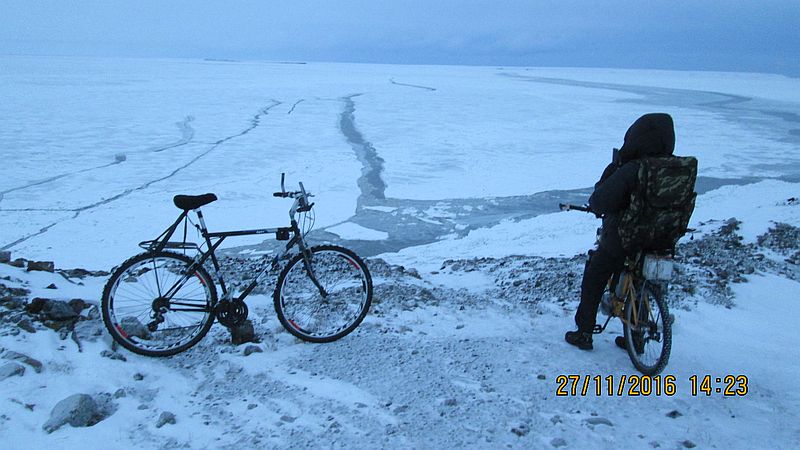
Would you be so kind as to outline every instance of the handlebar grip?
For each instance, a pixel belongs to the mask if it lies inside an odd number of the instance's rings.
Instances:
[[[287,193],[283,192],[274,192],[273,195],[275,197],[284,197],[284,199],[287,195]]]

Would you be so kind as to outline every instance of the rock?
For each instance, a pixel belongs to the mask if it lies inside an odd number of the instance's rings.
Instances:
[[[119,398],[123,398],[127,396],[127,392],[122,388],[118,389],[117,389],[114,394],[114,398],[119,399]]]
[[[9,263],[11,260],[11,255],[10,251],[0,251],[0,263]]]
[[[45,319],[59,322],[60,321],[67,321],[78,317],[78,314],[70,304],[59,300],[50,300],[45,305],[42,311]]]
[[[447,399],[442,403],[446,406],[456,406],[458,402],[457,401],[455,398],[451,398]]]
[[[31,300],[25,307],[26,311],[31,314],[38,314],[43,310],[45,306],[51,300],[44,298],[36,297]]]
[[[280,417],[280,420],[287,423],[293,423],[296,419],[296,418],[291,416],[285,415],[284,415]]]
[[[672,411],[666,414],[666,416],[674,419],[675,418],[681,417],[682,415],[679,411],[675,410]]]
[[[263,353],[263,349],[259,346],[257,345],[248,345],[244,350],[244,356],[248,356],[254,353]]]
[[[167,411],[163,411],[159,417],[156,423],[156,428],[160,428],[167,424],[172,424],[172,425],[176,424],[176,418],[174,414]]]
[[[551,446],[558,448],[560,447],[564,447],[567,445],[566,441],[562,438],[555,438],[550,441]]]
[[[68,278],[77,278],[82,279],[88,276],[99,277],[104,277],[110,275],[110,273],[105,271],[91,271],[80,268],[76,268],[78,269],[56,270],[64,276]]]
[[[29,333],[36,333],[36,329],[33,325],[29,319],[25,318],[21,320],[17,323],[18,327]]]
[[[539,374],[538,376],[537,374],[537,379],[541,380],[545,380],[546,378],[547,377],[543,374]]]
[[[694,448],[697,446],[693,442],[687,439],[688,440],[684,440],[681,444],[686,448]]]
[[[236,345],[240,345],[249,342],[257,342],[255,338],[255,333],[252,322],[249,320],[245,320],[242,324],[235,327],[229,328],[231,335],[231,340],[232,344]]]
[[[10,362],[0,366],[0,381],[13,376],[23,376],[25,371],[25,367],[18,363],[14,362]]]
[[[86,427],[94,425],[103,419],[93,398],[86,394],[76,394],[62,400],[56,404],[51,412],[49,420],[43,426],[44,431],[51,433],[65,424],[68,424],[74,427]]]
[[[103,357],[109,358],[109,359],[113,360],[117,360],[125,362],[127,360],[125,356],[119,353],[110,351],[111,350],[104,350],[99,354]]]
[[[602,425],[613,426],[612,422],[609,420],[605,418],[601,417],[593,417],[586,419],[586,422],[592,425]]]
[[[26,266],[25,265],[27,261],[22,258],[18,258],[14,260],[9,262],[8,264],[14,267],[22,268]]]
[[[45,288],[47,289],[58,289],[58,287],[53,283],[52,283]]]
[[[73,299],[68,302],[68,304],[75,312],[78,316],[86,307],[88,307],[87,303],[83,300],[81,299]]]
[[[140,381],[144,379],[144,375],[140,373],[136,373],[133,375],[133,379],[137,381]]]
[[[528,427],[523,424],[518,427],[511,428],[511,432],[520,437],[526,436],[525,435],[529,432]]]
[[[150,335],[149,331],[144,324],[141,323],[137,318],[132,316],[129,316],[122,319],[119,324],[128,336],[137,337],[141,339],[149,339]]]
[[[50,261],[27,261],[27,271],[41,271],[53,273],[55,270],[54,262]]]
[[[8,350],[2,353],[2,357],[7,360],[19,361],[32,367],[36,373],[42,373],[43,366],[41,362],[24,354]]]

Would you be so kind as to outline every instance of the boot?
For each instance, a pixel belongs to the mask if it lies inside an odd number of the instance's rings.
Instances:
[[[565,338],[566,342],[579,348],[583,350],[593,350],[592,333],[576,330],[578,331],[569,331],[565,334]]]

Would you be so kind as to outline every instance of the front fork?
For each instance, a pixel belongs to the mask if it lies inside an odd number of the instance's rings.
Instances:
[[[314,273],[312,261],[313,259],[313,254],[306,244],[303,236],[299,229],[297,222],[292,218],[291,225],[297,240],[297,244],[300,250],[302,257],[304,266],[308,275],[312,282],[318,289],[322,298],[326,299],[329,295],[325,288],[321,284]]]

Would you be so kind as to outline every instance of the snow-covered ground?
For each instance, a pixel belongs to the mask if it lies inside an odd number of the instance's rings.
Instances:
[[[13,301],[0,308],[1,367],[20,353],[42,363],[41,373],[28,360],[23,375],[0,379],[0,433],[7,448],[106,448],[112,444],[145,448],[319,448],[497,448],[798,447],[800,399],[792,383],[800,374],[800,335],[791,331],[800,310],[798,234],[783,233],[783,248],[762,237],[779,222],[800,228],[799,80],[774,75],[585,69],[548,69],[10,57],[0,57],[0,158],[0,246],[16,258],[56,261],[56,268],[109,269],[137,251],[136,242],[155,237],[178,212],[170,202],[173,194],[215,192],[221,199],[204,209],[209,226],[219,230],[284,225],[288,203],[271,197],[283,171],[291,183],[301,180],[316,194],[317,239],[333,239],[369,255],[391,250],[368,260],[376,282],[375,304],[365,323],[345,339],[326,345],[302,344],[280,328],[267,293],[248,300],[262,353],[228,344],[228,333],[219,325],[195,348],[166,360],[110,351],[110,340],[90,305],[72,332],[54,331]],[[619,327],[597,337],[594,352],[581,352],[562,342],[577,303],[583,252],[592,245],[597,221],[586,214],[555,212],[558,199],[583,199],[629,124],[643,112],[667,111],[676,119],[677,153],[697,155],[705,187],[693,216],[694,240],[684,239],[686,277],[674,286],[671,307],[676,316],[672,355],[664,374],[677,377],[675,396],[556,396],[558,374],[620,377],[635,372],[626,354],[612,344]],[[30,272],[0,263],[0,284],[30,293],[2,291],[0,297],[99,300],[105,277]],[[107,418],[88,428],[62,427],[50,434],[42,429],[58,401],[83,392],[104,405]],[[747,375],[749,391],[744,396],[691,395],[689,376]],[[720,228],[735,216],[741,238],[718,243]],[[259,243],[244,238],[233,245]]]

